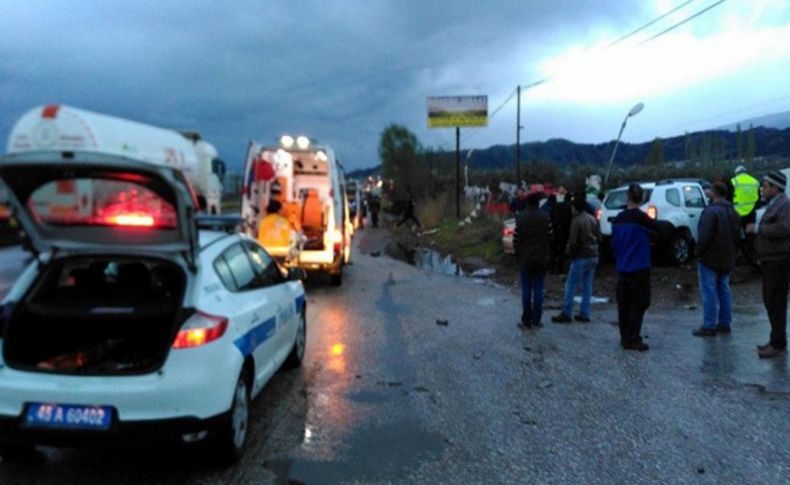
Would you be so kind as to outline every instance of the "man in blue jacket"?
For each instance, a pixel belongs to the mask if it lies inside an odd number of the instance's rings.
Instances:
[[[641,331],[644,314],[650,305],[650,271],[651,263],[650,240],[658,234],[659,228],[656,222],[640,209],[644,199],[643,188],[637,184],[631,184],[628,189],[627,208],[618,214],[613,222],[612,237],[612,248],[615,256],[618,279],[616,293],[618,309],[618,318],[622,347],[627,350],[647,351],[650,347],[642,340]]]

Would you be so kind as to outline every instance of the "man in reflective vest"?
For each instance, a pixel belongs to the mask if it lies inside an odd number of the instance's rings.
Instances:
[[[730,181],[733,206],[741,219],[743,225],[750,222],[754,222],[756,214],[754,210],[757,203],[760,199],[760,182],[754,177],[748,173],[745,165],[738,165],[735,170],[735,175]]]

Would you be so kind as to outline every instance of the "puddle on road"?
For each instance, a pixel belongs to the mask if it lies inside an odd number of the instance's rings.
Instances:
[[[451,256],[444,256],[438,252],[427,248],[409,248],[399,243],[390,242],[387,246],[385,251],[389,256],[417,267],[430,270],[438,273],[450,275],[465,276],[464,272],[459,265],[454,262]]]
[[[374,481],[401,480],[423,460],[440,454],[444,445],[440,436],[427,432],[419,424],[407,421],[362,429],[353,433],[344,441],[347,459],[339,459],[335,461],[313,461],[295,458],[276,459],[263,462],[265,468],[275,474],[278,483],[338,483],[346,481]]]

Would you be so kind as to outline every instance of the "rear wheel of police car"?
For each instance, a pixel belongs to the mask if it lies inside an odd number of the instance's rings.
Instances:
[[[671,236],[668,248],[671,261],[675,264],[678,265],[687,263],[691,258],[692,245],[691,240],[685,232],[681,231],[677,231]]]
[[[228,466],[238,461],[243,454],[247,439],[249,424],[250,392],[248,374],[244,370],[239,377],[235,389],[231,408],[219,433],[211,444],[219,465]]]
[[[9,443],[0,443],[0,458],[9,461],[22,458],[23,459],[30,456],[35,453],[34,446],[30,445]]]
[[[290,368],[296,368],[301,366],[304,357],[306,345],[306,321],[305,312],[302,310],[293,347],[286,361],[286,366]]]

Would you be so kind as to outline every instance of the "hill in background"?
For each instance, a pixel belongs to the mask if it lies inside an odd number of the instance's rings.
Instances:
[[[744,157],[790,158],[790,112],[781,112],[754,118],[712,130],[696,132],[642,143],[621,143],[618,149],[616,164],[621,167],[629,167],[645,163],[667,163],[708,158],[729,160]],[[607,166],[615,141],[596,144],[582,144],[563,139],[551,139],[546,141],[523,143],[520,150],[522,163],[537,161],[549,162],[564,167],[576,164],[582,165]],[[507,145],[497,145],[473,151],[470,160],[470,168],[483,169],[501,169],[513,167],[515,157],[515,144]],[[379,172],[379,165],[369,168],[356,170],[347,174],[351,178],[363,178]],[[456,154],[449,152],[434,152],[436,159],[454,160]]]

